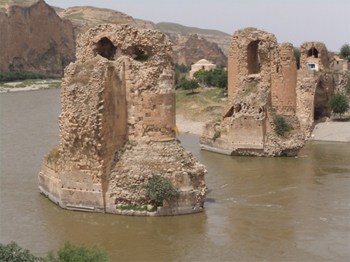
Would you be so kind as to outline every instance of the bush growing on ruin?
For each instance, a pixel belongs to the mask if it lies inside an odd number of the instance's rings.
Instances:
[[[276,115],[274,118],[275,130],[276,134],[280,136],[284,136],[285,133],[291,130],[291,126],[287,123],[284,117],[279,115]]]
[[[346,112],[349,108],[349,101],[347,97],[344,95],[339,93],[332,96],[331,95],[330,102],[330,107],[333,113],[340,114],[340,115]]]
[[[155,206],[163,206],[163,202],[164,200],[168,201],[172,200],[176,197],[178,193],[177,191],[169,180],[162,177],[158,175],[154,175],[149,181],[146,187],[146,190],[148,195],[152,202]]]

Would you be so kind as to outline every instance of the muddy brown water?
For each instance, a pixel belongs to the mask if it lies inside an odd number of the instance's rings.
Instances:
[[[94,245],[104,248],[109,254],[112,261],[350,261],[350,143],[308,143],[297,158],[269,158],[233,157],[200,151],[197,136],[186,134],[180,136],[183,145],[195,155],[208,168],[207,184],[210,189],[204,212],[198,214],[173,217],[133,217],[77,212],[63,210],[38,193],[37,178],[43,156],[58,142],[59,90],[43,90],[39,91],[0,94],[0,243],[15,241],[37,255],[44,255],[50,250],[57,249],[67,241],[77,244]]]

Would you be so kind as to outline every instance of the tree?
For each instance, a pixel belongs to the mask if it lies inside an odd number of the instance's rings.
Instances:
[[[191,93],[194,93],[194,89],[198,87],[199,85],[198,81],[194,79],[188,80],[185,76],[181,77],[176,85],[176,88],[182,88],[186,90],[191,90]]]
[[[340,56],[345,59],[348,59],[350,62],[350,46],[349,44],[346,44],[342,45],[342,46],[340,50]]]
[[[340,115],[347,111],[349,108],[349,101],[347,97],[344,95],[339,93],[332,96],[331,95],[330,102],[330,107],[333,112],[333,113],[340,114]]]
[[[197,79],[200,84],[208,87],[212,86],[213,87],[218,87],[226,89],[227,87],[227,70],[224,68],[214,68],[216,69],[206,70],[200,70],[194,73],[194,78]]]

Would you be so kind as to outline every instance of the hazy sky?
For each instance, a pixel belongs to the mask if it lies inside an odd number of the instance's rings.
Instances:
[[[211,29],[217,29],[232,35],[236,30],[250,26],[265,30],[275,34],[279,42],[290,42],[297,46],[306,41],[319,41],[324,42],[330,51],[339,51],[340,47],[345,43],[350,43],[350,0],[171,0],[74,0],[45,0],[48,4],[64,8],[72,6],[88,5],[92,6],[108,8],[123,12],[133,17],[151,21],[156,23],[162,21],[179,23],[188,26],[192,26]]]

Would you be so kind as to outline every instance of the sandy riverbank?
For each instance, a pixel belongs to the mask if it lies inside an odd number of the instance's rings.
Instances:
[[[315,127],[309,140],[316,141],[340,142],[350,142],[350,121],[342,122],[330,121],[329,122],[317,123]]]

